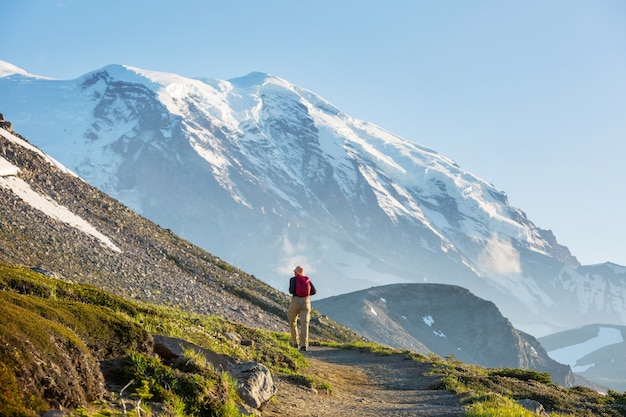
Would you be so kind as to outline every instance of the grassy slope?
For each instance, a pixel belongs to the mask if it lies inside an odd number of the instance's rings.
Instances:
[[[26,268],[0,264],[0,416],[34,416],[52,407],[64,406],[74,410],[75,415],[115,415],[121,413],[120,400],[106,395],[100,363],[114,363],[118,366],[107,374],[107,384],[119,387],[134,379],[127,392],[133,394],[133,401],[140,399],[158,409],[160,414],[179,415],[238,415],[237,405],[239,401],[230,376],[214,369],[193,353],[184,361],[168,366],[150,354],[150,333],[179,337],[214,351],[243,359],[263,362],[275,372],[292,375],[294,382],[325,385],[324,381],[306,380],[306,359],[290,346],[288,334],[251,328],[216,316],[202,316],[176,309],[128,301],[90,286],[51,279]],[[466,365],[452,359],[428,358],[370,344],[366,347],[391,354],[409,354],[417,360],[432,362],[434,371],[444,377],[440,388],[459,392],[470,416],[527,415],[512,400],[531,398],[544,404],[554,415],[593,416],[626,416],[626,396],[615,393],[605,396],[583,389],[564,389],[550,383],[548,375],[530,371],[503,369],[492,370]],[[227,333],[235,333],[253,342],[250,348],[234,343],[227,337]],[[352,340],[345,340],[336,346],[348,347],[364,346]],[[328,340],[317,340],[316,343],[337,344]]]
[[[34,415],[57,405],[73,408],[92,402],[103,395],[103,381],[98,362],[126,356],[125,367],[114,375],[126,382],[134,378],[156,385],[167,382],[171,385],[191,380],[195,386],[221,385],[228,386],[228,378],[206,365],[197,367],[192,373],[179,369],[164,371],[169,368],[147,357],[151,332],[178,337],[215,351],[244,359],[263,362],[275,370],[294,372],[306,364],[302,356],[290,347],[286,334],[256,330],[213,316],[200,316],[180,310],[130,302],[87,285],[69,283],[45,277],[26,268],[0,264],[0,394],[0,415],[7,416]],[[221,409],[236,400],[230,390],[223,389],[204,399],[205,406]],[[175,395],[174,389],[168,395],[161,393],[160,400],[169,400],[170,405],[187,401],[187,413],[203,409],[189,393]],[[255,343],[249,350],[234,344],[226,336],[226,332],[235,332]],[[151,373],[162,372],[166,379],[158,381]],[[140,381],[129,390],[141,389]],[[145,362],[140,367],[136,362]]]

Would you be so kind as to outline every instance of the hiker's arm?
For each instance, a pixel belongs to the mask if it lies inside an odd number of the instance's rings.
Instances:
[[[295,291],[295,279],[293,276],[291,279],[290,277],[289,289],[289,293],[293,295]]]

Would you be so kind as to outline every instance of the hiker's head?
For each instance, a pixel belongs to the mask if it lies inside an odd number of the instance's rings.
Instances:
[[[297,275],[302,275],[304,274],[304,270],[301,266],[297,266],[294,270],[294,273]]]

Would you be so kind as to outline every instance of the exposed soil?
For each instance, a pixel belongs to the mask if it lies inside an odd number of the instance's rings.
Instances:
[[[323,416],[344,417],[354,416],[365,417],[444,416],[451,417],[463,415],[459,398],[450,392],[430,389],[437,381],[437,377],[425,375],[430,369],[430,365],[409,360],[400,355],[381,355],[358,350],[349,350],[312,346],[305,354],[310,364],[305,374],[312,376],[321,382],[330,383],[331,392],[312,389],[296,383],[287,377],[279,376],[275,380],[278,390],[275,396],[276,400],[266,406],[262,411],[262,416],[280,416],[319,417]]]

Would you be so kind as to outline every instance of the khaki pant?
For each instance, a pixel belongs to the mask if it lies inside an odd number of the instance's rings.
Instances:
[[[303,297],[293,296],[290,305],[288,312],[288,319],[291,333],[292,345],[298,347],[308,347],[308,339],[311,305],[309,297]],[[298,315],[300,319],[300,331],[298,331],[297,323]]]

